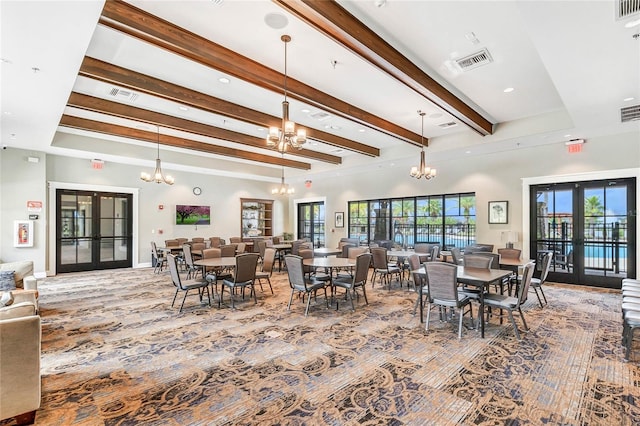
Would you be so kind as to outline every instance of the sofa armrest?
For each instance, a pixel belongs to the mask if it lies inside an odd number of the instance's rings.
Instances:
[[[26,290],[38,290],[37,285],[37,279],[32,275],[23,278],[23,288]]]
[[[39,315],[29,315],[23,317],[8,319],[0,321],[0,357],[2,361],[0,365],[0,419],[4,419],[39,409],[41,398],[40,354],[41,352],[41,324]]]

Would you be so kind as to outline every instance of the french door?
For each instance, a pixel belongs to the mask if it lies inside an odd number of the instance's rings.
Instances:
[[[57,189],[56,194],[56,271],[61,272],[70,272],[128,267],[132,267],[132,194],[123,194],[88,191]]]
[[[324,202],[312,202],[310,203],[302,203],[298,204],[298,223],[297,230],[298,234],[297,239],[307,238],[314,243],[315,247],[325,247],[325,211]]]
[[[635,259],[636,247],[636,219],[635,178],[531,186],[531,242],[530,253],[537,256],[539,266],[542,257],[549,252],[553,252],[553,260],[548,280],[557,282],[574,283],[605,287],[619,288],[624,277],[635,277],[636,271]]]

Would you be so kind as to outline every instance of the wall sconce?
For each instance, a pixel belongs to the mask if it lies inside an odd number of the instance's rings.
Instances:
[[[518,241],[519,237],[519,233],[515,231],[503,231],[501,234],[501,241],[505,243],[505,247],[508,248],[513,248],[514,244],[513,243]]]

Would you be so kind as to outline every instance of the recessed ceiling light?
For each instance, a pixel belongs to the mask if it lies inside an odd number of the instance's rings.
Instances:
[[[467,154],[470,154],[471,152],[472,151],[468,150],[464,152]]]
[[[567,138],[571,136],[571,134],[565,134],[564,137]]]
[[[229,84],[230,82],[230,80],[229,79],[225,77],[222,77],[218,79],[219,82],[225,84]]]
[[[309,113],[310,111],[309,109],[305,108],[300,111],[304,113]]]
[[[366,129],[362,128],[361,127],[358,131],[362,133],[366,131]]]
[[[264,21],[267,26],[273,29],[282,29],[288,25],[288,20],[286,16],[282,14],[278,13],[269,13],[264,17]]]
[[[12,64],[12,61],[6,58],[2,58],[0,59],[3,63]]]
[[[623,99],[624,102],[628,102],[633,100],[636,98],[632,97],[628,97]]]
[[[4,111],[3,114],[6,115],[12,115],[12,112],[8,111]]]
[[[340,126],[334,125],[329,125],[329,124],[324,126],[325,129],[334,130],[340,130],[341,128]]]
[[[514,91],[514,88],[513,87],[510,87],[506,88],[502,91],[505,93],[510,93]]]
[[[188,108],[185,106],[179,106],[179,110],[184,111],[188,111]]]
[[[264,132],[265,130],[265,128],[259,127],[257,129],[258,132]]]

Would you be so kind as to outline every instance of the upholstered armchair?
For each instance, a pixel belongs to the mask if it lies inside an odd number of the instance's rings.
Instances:
[[[25,301],[32,302],[38,310],[38,295],[37,280],[34,276],[33,265],[33,261],[26,260],[22,261],[8,262],[4,263],[0,261],[0,282],[3,278],[10,280],[12,274],[16,289],[6,288],[0,283],[0,291],[7,290],[11,290],[16,304]]]
[[[40,407],[41,393],[40,359],[41,347],[41,323],[34,304],[30,302],[22,302],[18,303],[14,301],[11,305],[0,307],[0,357],[1,361],[0,366],[0,421],[14,416],[16,424],[29,424],[34,422],[36,410]],[[3,302],[8,301],[3,297]]]

